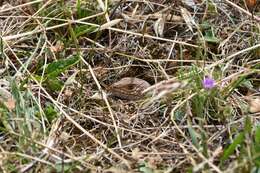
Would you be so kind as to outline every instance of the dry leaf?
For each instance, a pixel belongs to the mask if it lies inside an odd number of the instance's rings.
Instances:
[[[62,131],[59,137],[59,139],[64,141],[68,141],[68,140],[70,137],[69,133]]]
[[[96,93],[89,98],[91,99],[98,100],[102,100],[103,99],[102,94],[98,92],[99,93]]]
[[[193,32],[193,26],[196,26],[196,24],[193,18],[187,9],[183,8],[181,8],[181,13],[185,22],[190,30]]]
[[[76,83],[76,79],[75,79],[77,75],[79,72],[80,71],[76,71],[70,76],[69,77],[65,82],[65,84],[66,86],[71,85],[74,83]]]
[[[192,8],[193,8],[195,11],[197,7],[194,1],[195,0],[182,0],[183,3]]]
[[[8,69],[6,68],[1,68],[0,71],[0,75],[6,71]]]
[[[7,90],[8,89],[2,88],[0,86],[0,101],[3,100],[7,100],[12,97],[11,93]]]
[[[162,157],[158,154],[154,155],[153,157],[149,157],[145,160],[147,160],[147,165],[148,167],[153,169],[154,170],[158,169],[158,167],[163,161]]]
[[[137,3],[131,14],[131,16],[135,16],[139,7],[139,3],[138,5]]]
[[[249,10],[252,11],[253,11],[257,3],[257,0],[246,0],[246,4]]]
[[[134,148],[132,151],[132,157],[137,160],[139,160],[143,158],[145,156],[139,151],[141,150],[137,147],[138,148]]]
[[[100,8],[104,11],[105,11],[105,5],[103,1],[101,0],[97,0],[98,3]]]
[[[252,113],[256,113],[260,112],[260,97],[256,98],[253,98],[249,100],[249,112]]]
[[[65,97],[68,98],[72,97],[73,91],[69,89],[65,89],[64,94]]]
[[[57,41],[55,45],[56,46],[51,46],[50,49],[55,53],[61,52],[64,48],[64,44],[60,41]]]
[[[157,37],[159,37],[157,36],[163,37],[164,27],[165,23],[165,19],[162,14],[156,21],[154,24],[154,30]]]
[[[161,13],[157,13],[146,15],[133,15],[126,13],[122,13],[121,15],[123,16],[124,20],[128,20],[126,21],[133,20],[135,21],[140,20],[147,20],[147,18],[155,20],[161,17],[162,14]],[[177,22],[181,22],[183,21],[183,17],[182,16],[172,15],[174,14],[169,14],[165,16],[164,17],[166,21]]]
[[[15,107],[16,103],[14,99],[13,98],[9,98],[5,103],[4,101],[5,106],[7,107],[9,111],[12,111]]]
[[[116,19],[111,21],[110,21],[102,25],[101,25],[99,29],[102,30],[108,29],[109,28],[117,24],[123,20],[121,19]]]
[[[9,111],[12,111],[15,107],[15,101],[12,97],[12,95],[8,90],[4,88],[0,88],[0,102],[1,102],[7,107]]]

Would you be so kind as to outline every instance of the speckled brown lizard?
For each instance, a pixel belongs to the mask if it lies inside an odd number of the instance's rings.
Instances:
[[[142,93],[142,91],[150,86],[151,85],[147,82],[141,79],[135,78],[124,78],[119,81],[109,86],[106,85],[102,83],[101,84],[108,92],[110,97],[114,97],[125,100],[138,100],[143,98],[144,96]]]
[[[111,97],[115,97],[118,98],[125,100],[138,100],[142,98],[144,96],[140,93],[142,92],[135,91],[137,92],[127,90],[120,88],[108,88],[108,90],[110,94]]]

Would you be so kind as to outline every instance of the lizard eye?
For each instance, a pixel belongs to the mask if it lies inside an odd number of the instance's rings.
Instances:
[[[136,85],[134,84],[127,84],[129,85],[125,86],[127,90],[132,90],[136,88]]]

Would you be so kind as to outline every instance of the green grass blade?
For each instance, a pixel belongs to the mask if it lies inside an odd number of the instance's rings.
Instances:
[[[228,146],[224,151],[224,153],[222,157],[221,158],[221,165],[222,165],[224,161],[228,159],[229,156],[233,154],[238,145],[239,145],[243,142],[245,138],[245,134],[243,133],[239,133],[235,139],[234,139],[233,143]]]

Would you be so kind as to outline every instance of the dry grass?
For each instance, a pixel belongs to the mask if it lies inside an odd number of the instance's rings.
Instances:
[[[16,172],[142,172],[258,172],[260,165],[260,130],[258,126],[259,117],[260,29],[259,6],[254,9],[253,17],[245,5],[245,1],[196,0],[196,5],[190,6],[179,0],[152,0],[148,1],[128,0],[115,1],[89,0],[68,1],[38,0],[33,1],[19,0],[0,3],[0,30],[1,34],[0,65],[0,171],[5,173]],[[132,82],[119,85],[118,81],[126,77],[142,79],[146,85]],[[208,89],[203,86],[203,79],[207,75],[216,81],[215,87]]]

